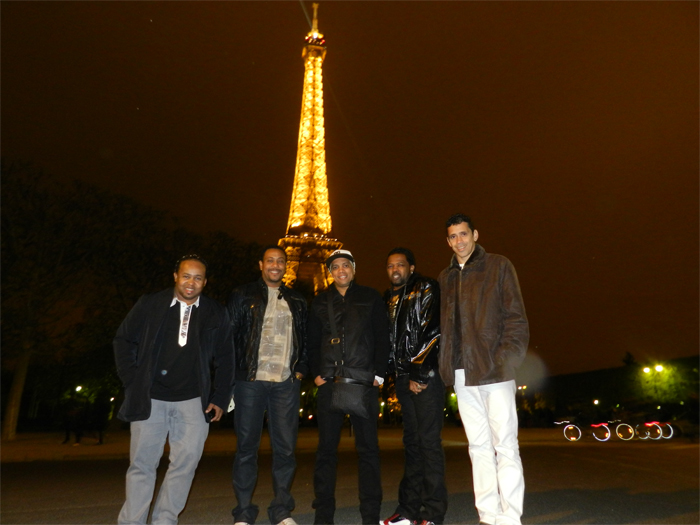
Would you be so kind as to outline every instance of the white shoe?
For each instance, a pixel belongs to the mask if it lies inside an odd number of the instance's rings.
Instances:
[[[234,525],[251,525],[246,522],[235,522]]]
[[[297,525],[296,521],[291,517],[287,517],[289,518],[286,518],[277,524],[278,525]]]

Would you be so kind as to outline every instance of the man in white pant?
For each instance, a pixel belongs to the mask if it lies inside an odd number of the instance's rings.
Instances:
[[[454,385],[461,418],[467,437],[472,465],[475,502],[481,523],[494,525],[519,524],[523,510],[524,478],[517,437],[518,423],[515,402],[515,368],[523,361],[529,341],[529,327],[515,269],[507,258],[486,252],[477,242],[479,235],[468,215],[455,214],[446,223],[448,244],[454,252],[450,265],[440,273],[439,284],[442,292],[441,309],[441,351],[439,355],[439,370],[446,386]]]

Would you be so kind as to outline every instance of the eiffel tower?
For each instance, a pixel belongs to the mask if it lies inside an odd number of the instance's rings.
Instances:
[[[306,37],[306,44],[301,52],[305,68],[301,114],[294,184],[286,235],[279,242],[286,252],[288,261],[284,281],[286,285],[293,286],[297,283],[305,283],[316,293],[327,288],[332,281],[324,265],[325,258],[343,245],[337,239],[331,238],[331,219],[326,174],[323,99],[322,66],[326,53],[326,47],[323,35],[318,29],[317,15],[318,3],[313,3],[314,12],[312,28]]]

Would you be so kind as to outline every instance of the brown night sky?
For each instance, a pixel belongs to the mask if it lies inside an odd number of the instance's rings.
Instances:
[[[689,2],[321,2],[318,27],[326,36],[328,52],[324,68],[327,163],[334,235],[357,256],[359,282],[382,289],[386,286],[385,253],[397,244],[413,248],[421,272],[435,277],[450,259],[443,223],[456,210],[472,214],[485,250],[509,256],[518,271],[531,325],[531,349],[554,375],[620,365],[627,350],[640,361],[698,354],[699,3]],[[2,2],[2,150],[5,157],[28,160],[56,175],[83,178],[180,215],[198,229],[222,229],[242,239],[266,243],[283,236],[291,197],[303,74],[301,51],[309,25],[300,2]]]

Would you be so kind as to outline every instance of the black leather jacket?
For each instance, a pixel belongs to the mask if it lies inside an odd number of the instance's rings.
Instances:
[[[389,328],[386,309],[379,293],[372,288],[357,285],[353,281],[343,297],[334,286],[316,296],[312,304],[309,316],[309,354],[313,377],[320,376],[326,378],[338,376],[373,383],[375,376],[383,377],[387,370],[389,351]],[[331,331],[328,312],[328,300],[333,300],[333,311],[340,344],[331,344]]]
[[[228,302],[228,309],[231,321],[235,351],[235,359],[236,365],[235,380],[254,381],[256,376],[258,361],[258,354],[262,329],[268,297],[268,288],[262,278],[257,281],[240,286],[233,291]],[[290,367],[293,375],[298,372],[305,376],[308,372],[308,360],[306,336],[307,314],[307,305],[305,299],[300,293],[281,285],[279,289],[282,296],[289,306],[293,319],[292,349],[290,363]]]
[[[410,277],[406,285],[399,290],[395,316],[391,328],[391,345],[390,368],[394,368],[397,375],[408,375],[411,380],[424,384],[428,383],[432,373],[437,370],[440,334],[440,292],[438,282],[414,272]],[[387,290],[384,295],[385,301],[389,307],[392,297],[392,290]]]

